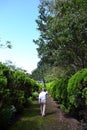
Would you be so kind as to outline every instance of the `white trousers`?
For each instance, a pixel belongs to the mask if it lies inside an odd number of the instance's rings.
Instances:
[[[46,106],[46,101],[42,101],[40,104],[40,108],[42,116],[45,116]]]

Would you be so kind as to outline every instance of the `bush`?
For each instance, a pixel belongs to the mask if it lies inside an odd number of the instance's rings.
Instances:
[[[14,120],[15,118],[16,109],[15,108],[12,104],[10,107],[3,109],[0,113],[0,128],[5,129],[7,130]]]
[[[27,98],[27,101],[28,105],[32,104],[32,97],[31,96]]]
[[[70,113],[74,112],[75,115],[76,113],[79,117],[79,113],[83,110],[85,105],[87,105],[87,69],[85,68],[79,71],[70,78],[68,82],[68,87],[67,88],[68,94],[68,98],[69,104],[68,105],[68,109]]]
[[[32,93],[32,97],[33,99],[37,99],[38,97],[38,91],[37,93],[36,91]]]

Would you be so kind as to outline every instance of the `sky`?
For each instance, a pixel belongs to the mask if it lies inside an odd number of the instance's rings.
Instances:
[[[39,61],[37,50],[36,51],[37,45],[34,44],[36,43],[33,43],[33,39],[38,39],[39,35],[39,33],[37,29],[37,24],[35,21],[37,18],[38,20],[38,14],[39,16],[38,10],[39,0],[0,0],[0,42],[1,40],[0,45],[1,43],[4,44],[6,40],[7,41],[11,41],[12,47],[12,49],[4,48],[0,48],[0,61],[3,62],[10,61],[17,67],[19,67],[26,70],[28,73],[32,73],[32,72],[35,68],[36,70],[37,64]]]

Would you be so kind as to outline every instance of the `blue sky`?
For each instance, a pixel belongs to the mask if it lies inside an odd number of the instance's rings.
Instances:
[[[13,47],[11,48],[13,49],[4,49],[0,48],[0,61],[4,62],[9,60],[13,62],[17,67],[22,67],[20,68],[27,70],[30,74],[37,66],[37,64],[39,60],[37,50],[36,51],[37,46],[33,43],[33,39],[38,39],[39,35],[39,33],[37,29],[37,25],[35,21],[38,17],[39,14],[38,11],[39,0],[0,0],[0,37],[1,43],[6,43],[4,42],[8,40],[11,41]]]

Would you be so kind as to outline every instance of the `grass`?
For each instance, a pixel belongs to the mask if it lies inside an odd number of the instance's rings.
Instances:
[[[28,108],[24,109],[23,114],[22,112],[22,117],[15,122],[16,123],[12,125],[10,129],[11,130],[40,130],[40,126],[42,125],[43,121],[43,119],[40,114],[39,104],[36,103],[38,102],[34,101],[30,108]]]

